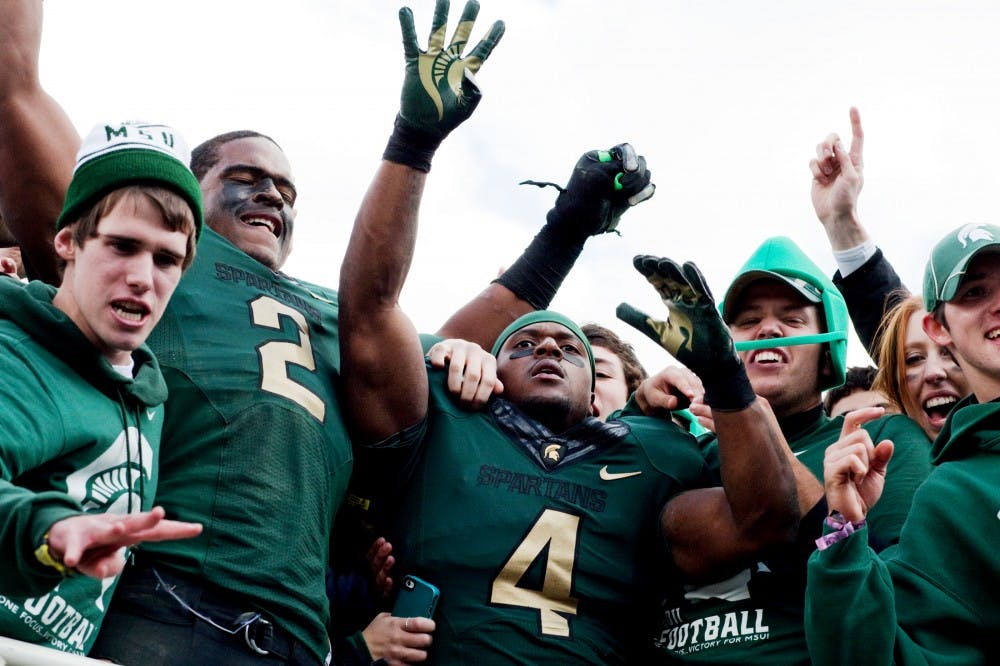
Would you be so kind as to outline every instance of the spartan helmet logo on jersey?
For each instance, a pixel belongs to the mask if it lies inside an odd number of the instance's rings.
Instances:
[[[967,224],[958,230],[956,237],[964,249],[970,242],[974,243],[978,241],[992,241],[996,240],[994,236],[984,224]]]
[[[153,451],[145,437],[133,426],[121,432],[112,444],[95,460],[67,477],[67,493],[79,502],[85,511],[118,514],[137,513],[142,510],[141,486],[151,480],[154,461]]]

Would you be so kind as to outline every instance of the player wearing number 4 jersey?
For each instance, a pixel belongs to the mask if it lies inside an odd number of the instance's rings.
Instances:
[[[160,359],[172,400],[167,410],[158,499],[173,516],[205,522],[205,534],[184,548],[144,549],[124,577],[92,654],[128,664],[185,663],[321,663],[330,657],[324,572],[333,539],[331,523],[352,467],[352,453],[337,406],[337,305],[332,294],[279,273],[291,249],[296,191],[289,161],[271,138],[245,130],[221,135],[193,150],[192,167],[204,196],[206,228],[196,263],[182,282],[150,343]],[[41,1],[4,2],[0,35],[0,212],[17,236],[36,273],[54,279],[50,223],[60,210],[79,138],[63,112],[41,89],[38,79]],[[649,174],[632,153],[626,161],[608,159],[582,175],[609,179],[622,173],[614,202],[582,200],[571,182],[556,204],[559,210],[512,268],[444,326],[448,334],[489,341],[518,314],[546,305],[589,236],[612,229],[624,209],[650,195]],[[473,77],[502,35],[503,25],[497,21],[482,42],[460,57],[478,11],[478,3],[468,2],[450,46],[442,49],[449,3],[438,0],[428,50],[419,50],[409,8],[400,10],[407,68],[403,105],[385,158],[423,176],[440,141],[472,113],[479,96]],[[430,625],[381,617],[372,622],[403,638],[404,661],[416,661]],[[382,214],[397,214],[408,206],[411,192],[386,192],[366,204]]]
[[[373,453],[372,467],[385,471],[378,458],[396,462],[401,451],[414,453],[414,474],[403,496],[393,544],[398,563],[441,588],[438,623],[428,659],[440,664],[634,663],[644,628],[634,624],[661,574],[676,583],[675,568],[693,576],[713,566],[732,565],[767,545],[792,537],[797,516],[791,455],[773,418],[755,398],[733,343],[696,268],[650,257],[638,257],[636,265],[660,291],[672,312],[671,323],[655,321],[629,308],[629,319],[702,377],[720,441],[726,488],[703,488],[708,482],[693,440],[672,423],[646,418],[605,424],[593,417],[594,359],[582,331],[567,318],[547,311],[525,315],[500,334],[480,380],[488,393],[497,377],[503,384],[502,399],[494,397],[484,415],[462,412],[445,397],[445,373],[426,369],[420,338],[398,303],[415,242],[418,205],[424,180],[415,151],[397,150],[392,141],[359,212],[341,271],[341,348],[344,410],[355,441]],[[551,224],[575,191],[589,212],[614,209],[616,173],[628,190],[646,165],[626,143],[611,151],[586,153],[548,218]],[[459,115],[478,99],[478,88],[466,77],[457,91]],[[408,104],[404,87],[403,127],[414,118],[436,117]],[[401,204],[393,209],[373,204],[388,197]],[[539,272],[525,280],[538,287],[545,277]],[[479,393],[480,384],[461,393]]]
[[[672,496],[683,490],[712,484],[704,461],[691,437],[669,422],[649,417],[606,423],[590,416],[565,431],[550,429],[528,415],[531,408],[494,397],[484,412],[463,411],[447,394],[445,369],[429,372],[431,404],[426,422],[382,443],[391,447],[422,439],[425,449],[389,534],[399,566],[437,584],[441,591],[433,654],[434,663],[554,663],[619,663],[643,637],[640,619],[653,617],[656,607],[654,570],[668,556],[657,527],[660,510]],[[532,352],[519,360],[522,365],[583,370],[568,361],[588,358],[583,335],[572,321],[543,310],[521,318],[500,355],[516,355],[519,348]],[[543,337],[551,330],[563,336],[561,356]]]

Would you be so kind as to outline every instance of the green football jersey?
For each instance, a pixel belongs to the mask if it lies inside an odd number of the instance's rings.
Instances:
[[[803,624],[806,561],[811,548],[789,547],[725,580],[706,585],[688,587],[684,594],[664,601],[661,628],[653,640],[662,662],[679,661],[703,663],[782,664],[809,664]],[[873,540],[882,548],[896,543],[916,490],[930,472],[930,444],[921,429],[906,416],[892,415],[864,424],[874,443],[891,438],[896,448],[888,469],[884,495],[868,516]],[[795,456],[821,480],[823,476],[823,459],[826,448],[839,439],[844,417],[830,419],[818,411],[815,416],[803,429],[785,435]],[[717,454],[710,449],[709,460],[717,460]]]
[[[669,575],[671,568],[661,536],[658,517],[667,500],[682,490],[711,485],[710,474],[692,438],[670,422],[641,417],[605,424],[589,419],[587,436],[552,467],[538,455],[550,447],[562,447],[578,427],[558,437],[505,401],[494,399],[485,412],[463,411],[447,396],[444,371],[430,370],[431,406],[422,439],[423,452],[402,498],[396,523],[390,535],[399,565],[441,589],[430,661],[439,664],[626,663],[635,655],[655,606],[659,579]]]
[[[149,343],[159,357],[170,392],[166,415],[160,489],[157,498],[173,518],[204,523],[204,532],[196,539],[143,545],[143,550],[157,565],[226,589],[311,647],[322,662],[328,651],[325,624],[329,614],[325,586],[332,519],[345,494],[353,459],[336,394],[339,355],[337,294],[268,270],[210,229],[204,229],[196,259],[183,278]]]
[[[26,286],[7,278],[0,278],[0,437],[0,635],[76,654],[86,654],[95,640],[118,579],[117,575],[100,580],[85,576],[62,577],[54,568],[41,564],[33,552],[53,523],[82,512],[125,514],[151,509],[156,488],[156,470],[167,390],[152,353],[144,346],[133,352],[136,378],[127,378],[115,371],[67,316],[51,304],[54,288],[37,281]]]

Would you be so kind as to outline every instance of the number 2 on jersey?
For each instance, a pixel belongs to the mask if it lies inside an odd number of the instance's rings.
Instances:
[[[325,405],[320,397],[303,385],[290,378],[288,374],[288,363],[297,365],[314,372],[316,367],[309,335],[308,323],[302,313],[263,294],[250,303],[252,321],[254,325],[274,329],[281,330],[281,316],[289,317],[295,324],[299,335],[298,343],[289,341],[273,340],[258,346],[261,369],[261,389],[289,399],[306,409],[313,417],[322,422],[325,417]]]
[[[555,611],[576,615],[578,600],[571,596],[573,570],[575,558],[579,516],[550,509],[545,509],[494,580],[492,585],[491,602],[539,609],[541,616],[542,634],[566,637],[570,636],[568,620]],[[547,545],[548,550],[542,589],[535,590],[518,587],[518,583]]]

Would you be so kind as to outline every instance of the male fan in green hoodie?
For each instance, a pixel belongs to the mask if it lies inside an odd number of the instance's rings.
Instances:
[[[893,557],[882,560],[866,546],[867,518],[882,495],[886,467],[895,454],[893,442],[864,442],[832,447],[827,452],[824,471],[827,501],[834,513],[826,522],[831,531],[817,542],[819,549],[809,558],[806,627],[810,656],[814,664],[994,664],[1000,662],[1000,558],[996,557],[1000,536],[1000,307],[1000,226],[970,224],[951,232],[933,249],[924,278],[925,331],[936,344],[947,347],[966,374],[973,394],[957,403],[932,447],[933,471],[917,492]]]
[[[98,124],[83,144],[57,227],[55,248],[65,268],[59,289],[0,277],[0,497],[0,635],[84,655],[93,643],[125,557],[124,548],[142,541],[186,538],[199,534],[201,525],[165,520],[163,509],[153,507],[166,386],[155,358],[144,343],[192,258],[202,220],[201,189],[188,168],[183,139],[167,126],[142,123]]]

